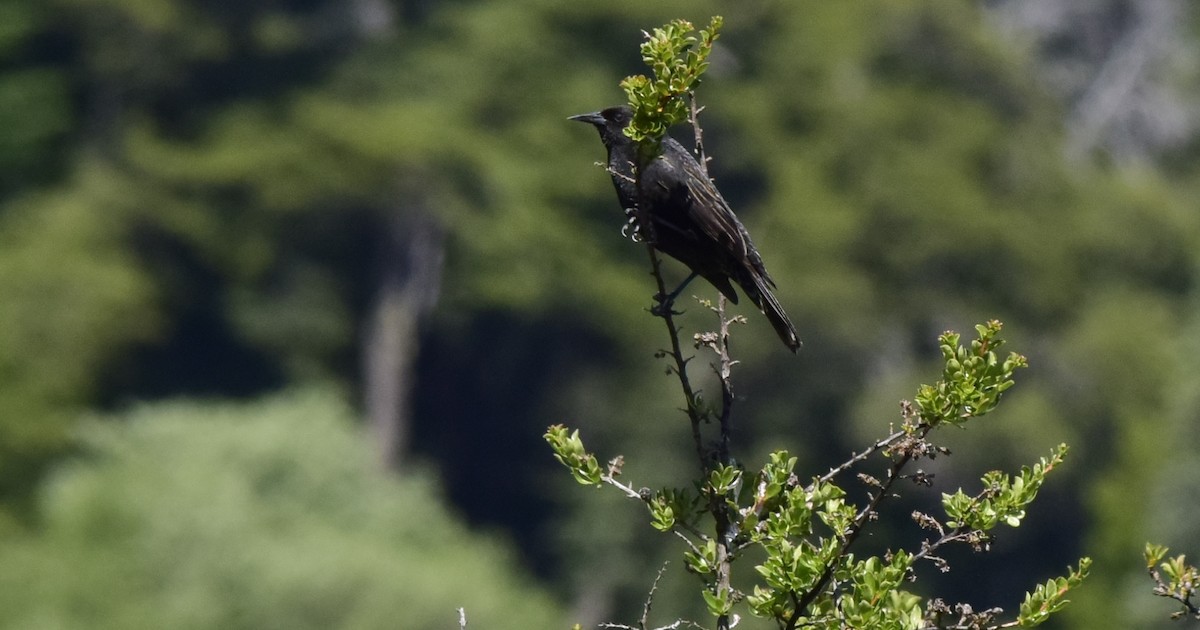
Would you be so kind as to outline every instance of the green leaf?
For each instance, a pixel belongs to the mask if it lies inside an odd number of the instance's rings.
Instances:
[[[1144,554],[1147,569],[1151,569],[1156,565],[1161,562],[1169,550],[1166,546],[1154,544],[1147,542],[1145,547]]]
[[[727,615],[731,612],[733,603],[731,595],[728,589],[721,588],[717,593],[707,589],[701,591],[709,612],[715,617],[719,617]]]
[[[1087,576],[1090,570],[1091,562],[1090,558],[1080,558],[1077,568],[1069,571],[1068,575],[1052,579],[1039,586],[1031,593],[1027,593],[1025,599],[1020,608],[1018,620],[1022,627],[1030,627],[1038,625],[1044,622],[1054,613],[1062,609],[1069,601],[1066,596],[1070,590],[1078,587]]]

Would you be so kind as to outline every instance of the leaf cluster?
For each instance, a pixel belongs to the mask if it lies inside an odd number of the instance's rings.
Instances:
[[[1179,619],[1187,616],[1200,621],[1200,606],[1194,601],[1200,581],[1200,570],[1194,564],[1189,564],[1183,554],[1168,558],[1169,548],[1163,545],[1147,543],[1144,552],[1146,563],[1146,569],[1155,584],[1153,591],[1155,595],[1178,601],[1182,609],[1172,614],[1172,618]]]
[[[451,512],[432,473],[414,466],[404,476],[384,475],[373,466],[372,446],[358,416],[338,393],[316,388],[291,391],[250,403],[180,401],[143,405],[118,415],[95,418],[81,429],[81,449],[38,494],[44,520],[40,530],[7,535],[0,542],[0,629],[53,628],[127,629],[132,628],[189,628],[325,630],[333,628],[431,630],[446,628],[457,606],[496,629],[561,627],[562,614],[551,595],[517,565],[506,543],[472,531]]]
[[[1011,476],[999,471],[991,471],[982,476],[984,490],[974,497],[968,496],[960,490],[953,494],[944,494],[942,501],[948,520],[946,525],[956,528],[964,527],[977,530],[990,530],[1000,522],[1012,527],[1018,527],[1025,514],[1025,507],[1032,502],[1049,472],[1063,461],[1068,447],[1061,443],[1048,458],[1042,458],[1039,463],[1031,467],[1023,467],[1019,476]]]
[[[655,148],[671,126],[685,122],[689,114],[689,103],[686,98],[700,84],[701,76],[708,68],[708,59],[723,22],[721,16],[713,16],[708,27],[696,31],[692,23],[678,18],[644,35],[646,39],[640,47],[643,61],[652,69],[653,78],[642,75],[629,76],[620,83],[633,110],[633,120],[624,133],[641,145]]]
[[[586,452],[578,431],[570,432],[563,425],[556,425],[549,428],[544,437],[550,443],[556,459],[570,470],[575,478],[580,484],[589,485],[599,485],[603,479],[603,474],[594,455]]]
[[[916,565],[923,559],[944,572],[949,564],[936,553],[947,544],[965,544],[977,551],[985,551],[996,526],[1018,527],[1049,473],[1061,464],[1068,448],[1060,444],[1049,456],[1011,476],[995,470],[981,476],[982,491],[970,496],[961,489],[943,495],[943,514],[937,517],[914,512],[913,518],[924,529],[937,535],[879,555],[858,556],[851,548],[878,515],[880,505],[899,496],[895,484],[904,478],[920,486],[932,485],[932,477],[923,473],[903,474],[912,462],[948,452],[927,439],[931,430],[944,425],[958,427],[993,410],[1026,360],[1015,353],[1000,361],[995,352],[1002,344],[999,321],[977,326],[977,337],[965,347],[955,332],[941,335],[944,362],[943,379],[919,389],[917,405],[903,404],[902,428],[828,473],[802,484],[795,470],[798,459],[785,451],[773,452],[757,472],[737,465],[716,464],[689,490],[636,491],[618,480],[619,465],[603,471],[575,433],[555,425],[545,434],[557,457],[581,484],[609,483],[648,505],[652,527],[686,540],[685,567],[703,580],[702,597],[710,614],[719,619],[728,618],[742,602],[756,616],[773,619],[783,628],[992,628],[1039,625],[1067,603],[1066,595],[1086,577],[1091,560],[1085,558],[1064,576],[1052,579],[1027,593],[1014,621],[998,622],[999,608],[975,614],[963,603],[952,610],[939,599],[926,601],[904,587],[917,579]],[[836,479],[874,456],[886,460],[882,477],[859,473],[869,497],[865,504],[856,504]],[[758,559],[754,567],[757,578],[750,590],[739,589],[728,580],[727,567],[748,556]],[[729,524],[715,536],[703,533],[710,521]],[[957,611],[958,621],[947,621]]]
[[[942,380],[934,386],[924,385],[919,389],[915,399],[921,419],[925,424],[934,425],[941,423],[960,424],[973,417],[982,416],[995,408],[1001,394],[1014,384],[1011,375],[1015,369],[1028,366],[1023,356],[1011,352],[1002,362],[995,353],[1005,342],[997,336],[1001,328],[1000,322],[993,320],[976,326],[978,337],[972,341],[969,348],[960,346],[960,334],[952,332],[943,333],[939,338],[939,346],[944,362]]]

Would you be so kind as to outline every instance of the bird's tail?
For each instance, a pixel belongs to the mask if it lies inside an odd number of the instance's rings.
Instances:
[[[783,342],[792,352],[796,352],[802,344],[798,337],[794,327],[783,308],[774,295],[771,289],[770,280],[762,274],[752,274],[753,280],[754,293],[747,291],[748,295],[767,318]]]

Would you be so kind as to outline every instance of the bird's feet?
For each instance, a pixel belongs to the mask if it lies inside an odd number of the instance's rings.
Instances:
[[[664,317],[669,314],[672,315],[681,315],[683,312],[673,310],[674,296],[671,295],[665,296],[659,293],[654,296],[655,304],[650,309],[651,314],[658,317]]]
[[[659,293],[654,296],[656,305],[651,308],[651,314],[658,316],[663,316],[668,313],[676,316],[683,313],[672,309],[675,301],[680,294],[698,274],[693,272],[674,290],[670,293],[666,295]]]
[[[626,223],[622,226],[621,233],[623,237],[629,238],[632,242],[640,243],[644,241],[640,224],[637,219],[635,208],[626,208],[625,213],[627,218]]]

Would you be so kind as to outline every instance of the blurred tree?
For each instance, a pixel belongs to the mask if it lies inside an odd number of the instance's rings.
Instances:
[[[151,342],[161,322],[152,305],[154,292],[150,278],[127,247],[120,227],[108,214],[127,201],[128,190],[121,179],[107,179],[108,173],[98,170],[80,174],[78,186],[59,192],[32,194],[7,206],[0,218],[0,316],[0,413],[0,496],[23,507],[35,480],[50,460],[66,451],[68,439],[67,431],[76,414],[102,394],[105,367],[113,363],[120,348],[136,341]]]
[[[416,630],[455,627],[457,607],[465,607],[470,624],[498,628],[549,628],[564,625],[552,603],[515,569],[511,554],[497,541],[470,534],[448,515],[428,474],[414,472],[401,480],[384,477],[373,464],[372,447],[339,397],[320,391],[295,392],[248,405],[176,402],[141,407],[120,417],[87,423],[82,455],[61,467],[40,497],[44,523],[38,534],[6,538],[0,545],[0,604],[5,612],[0,626],[8,628],[410,628]]]
[[[1194,61],[1198,48],[1190,28],[1196,13],[1187,0],[1070,0],[1048,3],[1026,0],[985,0],[981,3],[990,9],[989,16],[1013,40],[1025,42],[1036,62],[1035,70],[1048,91],[1070,106],[1065,122],[1068,154],[1077,159],[1091,153],[1101,153],[1126,165],[1154,161],[1192,142],[1200,126],[1192,104],[1200,93]]]
[[[0,200],[33,183],[42,183],[52,179],[61,168],[69,145],[68,134],[74,122],[70,101],[69,82],[54,64],[60,54],[55,45],[53,30],[48,27],[48,14],[43,4],[32,0],[11,0],[0,6]]]

